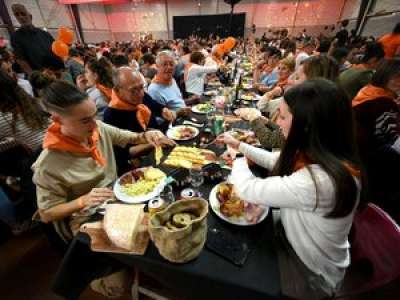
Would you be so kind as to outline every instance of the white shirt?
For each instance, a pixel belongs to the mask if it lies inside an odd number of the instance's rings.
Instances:
[[[189,69],[185,75],[185,87],[187,92],[197,95],[201,96],[202,95],[204,91],[204,87],[205,79],[206,75],[210,73],[214,73],[217,71],[218,67],[214,66],[200,66],[202,65],[193,64],[193,65],[189,67]]]
[[[295,65],[295,69],[297,70],[299,66],[300,66],[302,62],[308,58],[309,58],[309,55],[306,53],[302,51],[303,52],[301,52],[296,56]]]
[[[344,277],[346,269],[350,263],[348,235],[351,227],[356,206],[350,214],[341,218],[330,218],[324,217],[335,207],[335,190],[333,182],[325,171],[318,165],[309,165],[318,184],[318,208],[314,210],[316,199],[316,189],[311,175],[307,169],[303,168],[288,176],[281,177],[273,176],[263,179],[255,177],[250,170],[244,158],[240,158],[234,162],[230,181],[234,184],[240,198],[250,202],[264,206],[279,207],[281,212],[281,220],[288,240],[294,250],[303,263],[313,272],[322,276],[333,289],[337,287]],[[280,152],[270,152],[242,143],[238,149],[257,164],[271,170],[279,158]]]
[[[21,78],[18,78],[17,84],[28,94],[33,97],[34,97],[34,95],[32,87],[29,81]]]

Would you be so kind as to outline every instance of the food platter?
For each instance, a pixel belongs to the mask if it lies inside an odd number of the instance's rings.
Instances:
[[[164,188],[166,184],[166,174],[157,168],[149,167],[144,168],[140,168],[126,173],[117,180],[114,185],[113,190],[115,197],[121,201],[127,203],[142,203],[147,201],[153,198],[158,196]]]
[[[228,210],[224,210],[219,199],[219,193],[222,185],[230,185],[224,182],[215,186],[211,191],[209,197],[209,201],[212,209],[216,215],[225,221],[232,224],[242,226],[249,226],[257,224],[263,221],[267,217],[269,210],[268,208],[249,203],[244,201],[237,198],[233,204],[232,202],[230,207],[225,205],[225,208],[228,207]],[[233,213],[230,217],[227,214]]]
[[[245,92],[247,93],[243,93],[240,98],[243,100],[248,101],[257,101],[259,100],[259,96],[258,98],[257,95],[253,92]]]
[[[192,139],[198,135],[200,131],[196,128],[192,126],[184,125],[179,125],[169,129],[166,133],[167,137],[174,140],[180,141],[184,141]]]
[[[207,113],[215,111],[215,106],[210,103],[200,103],[202,104],[198,104],[192,107],[192,112],[199,114],[207,114]]]
[[[216,154],[210,150],[193,147],[181,146],[176,146],[169,154],[167,158],[162,164],[169,167],[180,168],[184,168],[189,169],[203,167],[203,166],[216,161]]]

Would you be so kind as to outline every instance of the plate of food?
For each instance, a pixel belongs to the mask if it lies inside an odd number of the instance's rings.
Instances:
[[[162,164],[170,167],[192,169],[190,168],[200,167],[216,161],[216,154],[210,150],[193,147],[183,146],[176,146],[169,154],[167,158]]]
[[[229,133],[235,138],[241,142],[243,142],[252,145],[259,145],[259,141],[255,135],[255,133],[254,132],[250,130],[246,130],[237,128],[234,128],[227,133]]]
[[[255,93],[253,92],[246,92],[241,95],[241,99],[247,101],[255,101],[259,100],[259,99]]]
[[[218,95],[218,91],[216,90],[208,90],[210,91],[205,91],[204,94],[206,96],[213,97]]]
[[[234,114],[238,116],[247,121],[254,119],[260,116],[261,116],[261,112],[258,109],[254,108],[239,108],[234,111]]]
[[[153,198],[158,196],[164,188],[166,184],[166,180],[167,176],[164,172],[157,168],[151,167],[147,167],[141,168],[126,173],[118,179],[114,185],[113,191],[117,199],[123,202],[128,203],[142,203],[147,201]]]
[[[194,138],[195,137],[199,134],[199,130],[196,128],[192,126],[184,125],[179,125],[169,129],[166,133],[167,137],[174,140],[181,141],[189,140]]]
[[[222,219],[229,223],[242,226],[248,226],[257,224],[263,221],[267,217],[269,209],[264,207],[241,200],[237,195],[232,184],[224,182],[215,186],[210,193],[209,199],[212,210]]]
[[[192,112],[200,114],[206,114],[215,110],[215,106],[210,103],[199,103],[201,104],[194,105],[192,108]]]

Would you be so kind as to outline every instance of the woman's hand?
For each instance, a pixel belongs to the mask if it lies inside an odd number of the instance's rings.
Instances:
[[[161,131],[157,130],[151,130],[146,132],[145,131],[144,136],[145,138],[148,143],[156,147],[159,146],[173,146],[177,144],[172,140],[166,137]]]
[[[78,201],[81,202],[80,206],[84,206],[82,208],[86,207],[90,207],[97,206],[101,204],[105,201],[109,199],[113,198],[113,192],[111,189],[107,188],[93,188],[89,193],[79,198]]]
[[[236,139],[229,133],[224,133],[217,137],[217,143],[226,144],[236,150],[238,150],[240,143],[240,141]]]

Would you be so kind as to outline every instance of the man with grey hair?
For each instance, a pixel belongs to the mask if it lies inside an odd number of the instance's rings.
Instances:
[[[182,111],[175,112],[156,102],[144,91],[144,84],[139,72],[133,70],[129,67],[119,67],[114,74],[114,86],[110,103],[104,112],[104,122],[119,128],[136,132],[143,132],[150,128],[155,129],[164,129],[169,122],[173,122]],[[151,150],[153,146],[149,144],[142,144],[124,148],[114,147],[117,166],[118,174],[122,174],[132,169],[129,161],[133,158],[137,158]]]
[[[51,48],[54,38],[47,32],[34,26],[32,23],[32,16],[23,4],[13,4],[11,8],[14,15],[21,27],[11,36],[11,44],[15,53],[17,62],[26,74],[30,75],[33,70],[40,70],[46,67],[52,67],[56,69],[64,68],[64,63],[52,53]]]
[[[157,73],[149,87],[148,90],[149,95],[158,103],[165,106],[174,111],[176,111],[187,106],[182,96],[182,94],[176,82],[173,77],[175,66],[175,59],[174,54],[170,51],[162,51],[158,53],[156,60],[157,69]],[[193,96],[185,101],[189,102],[194,102],[200,98],[197,96]]]

